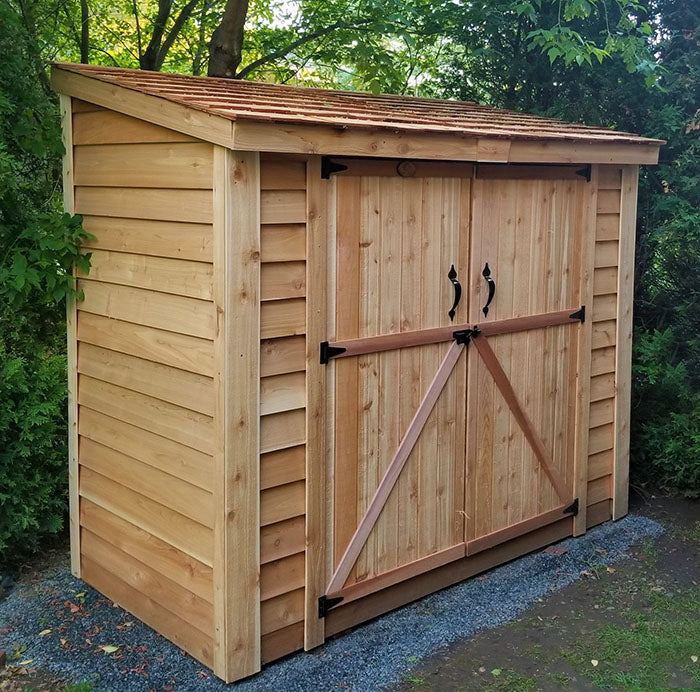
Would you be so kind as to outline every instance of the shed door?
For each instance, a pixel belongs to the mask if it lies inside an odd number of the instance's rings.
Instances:
[[[480,326],[483,334],[475,339],[469,353],[467,485],[467,554],[472,554],[558,519],[573,500],[578,341],[581,333],[580,322],[565,319],[580,309],[582,239],[585,235],[587,182],[574,171],[571,179],[474,179],[473,190],[469,321]],[[485,316],[484,311],[491,290],[494,294]]]
[[[347,173],[332,177],[335,188],[336,257],[335,276],[331,281],[335,299],[335,338],[343,341],[448,326],[456,291],[448,277],[451,267],[463,267],[465,290],[468,262],[471,164],[439,165],[413,177],[400,177],[395,163],[384,169],[383,161],[350,166]],[[451,549],[464,543],[466,380],[466,353],[461,352],[441,372],[445,379],[425,420],[413,446],[395,484],[341,586],[360,585],[354,595],[380,588],[379,576],[426,558],[451,560]],[[334,568],[338,566],[434,379],[451,345],[447,342],[407,348],[397,348],[334,360],[330,372],[333,401],[333,534]],[[466,321],[467,312],[465,299],[456,308],[455,323]]]
[[[333,492],[330,533],[333,555],[326,600],[340,597],[346,602],[561,519],[572,511],[577,357],[580,317],[580,243],[586,182],[569,169],[561,171],[568,179],[532,179],[520,168],[518,180],[504,180],[493,174],[472,179],[470,164],[416,164],[402,172],[393,161],[355,164],[333,179],[330,205],[335,211],[335,271],[328,284],[334,303],[334,335],[321,351],[329,362]],[[452,314],[459,281],[464,294]]]

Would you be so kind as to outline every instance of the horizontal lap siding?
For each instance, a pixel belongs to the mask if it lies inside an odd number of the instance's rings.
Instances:
[[[127,116],[77,103],[73,119],[75,209],[94,238],[85,244],[92,253],[92,271],[77,274],[85,299],[77,304],[77,344],[81,551],[82,574],[86,580],[210,667],[213,662],[213,534],[214,354],[215,318],[212,269],[212,146]],[[271,388],[272,401],[288,397],[284,381]]]
[[[305,539],[305,425],[306,383],[305,379],[306,213],[306,165],[305,161],[263,156],[261,160],[261,371],[260,398],[261,411],[260,504],[261,544],[261,626],[263,663],[303,647]]]
[[[596,222],[596,236],[593,287],[594,297],[591,311],[592,327],[592,348],[591,389],[587,503],[588,507],[588,527],[611,518],[612,479],[613,465],[615,390],[615,360],[617,317],[617,292],[620,221],[621,169],[617,166],[601,166],[599,170],[599,183]]]

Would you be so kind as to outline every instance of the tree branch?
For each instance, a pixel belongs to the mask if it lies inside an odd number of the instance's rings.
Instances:
[[[283,57],[298,47],[308,42],[324,36],[340,28],[358,28],[371,22],[373,20],[368,19],[361,20],[351,25],[341,21],[303,36],[290,43],[283,48],[273,52],[254,61],[243,68],[235,74],[235,79],[244,79],[253,71],[259,67],[267,63]]]
[[[158,0],[158,11],[154,22],[152,35],[148,45],[140,60],[140,65],[141,69],[155,71],[156,67],[158,54],[164,34],[166,24],[172,8],[172,0]]]
[[[159,50],[156,60],[156,70],[160,70],[167,56],[167,54],[186,23],[192,14],[199,0],[190,0],[183,8],[179,14],[165,40]]]

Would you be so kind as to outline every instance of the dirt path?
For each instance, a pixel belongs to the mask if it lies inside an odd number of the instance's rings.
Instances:
[[[646,503],[636,502],[631,510],[659,521],[667,529],[664,534],[635,548],[630,558],[609,568],[605,566],[605,553],[601,551],[599,562],[590,566],[590,575],[546,599],[518,620],[455,644],[419,664],[397,689],[402,690],[559,690],[684,688],[700,689],[700,502],[654,496]]]

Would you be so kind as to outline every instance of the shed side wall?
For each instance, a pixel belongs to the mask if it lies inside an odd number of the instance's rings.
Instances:
[[[307,215],[305,158],[262,154],[260,165],[261,205],[260,350],[260,450],[260,559],[262,662],[269,661],[303,647],[305,562],[305,498],[306,316],[306,229]]]
[[[618,281],[621,215],[622,166],[601,166],[599,168],[598,197],[596,216],[596,235],[593,288],[594,298],[591,312],[592,326],[591,383],[589,430],[588,487],[587,493],[588,515],[588,526],[594,525],[611,518],[612,514],[614,448],[615,444],[616,372],[616,359],[618,323]]]
[[[77,303],[78,450],[82,578],[211,667],[212,663],[213,609],[212,575],[214,506],[212,501],[215,392],[213,386],[215,319],[212,272],[212,145],[84,102],[73,102],[75,212],[83,215],[85,229],[96,237],[87,244],[92,253],[92,270],[77,281],[86,298]]]

